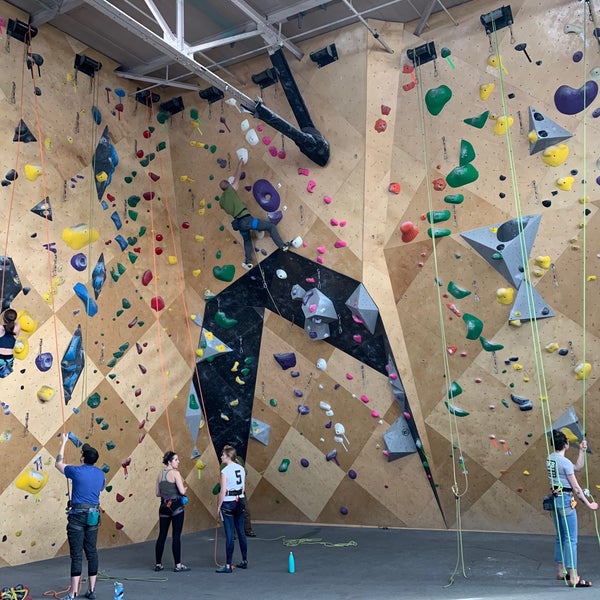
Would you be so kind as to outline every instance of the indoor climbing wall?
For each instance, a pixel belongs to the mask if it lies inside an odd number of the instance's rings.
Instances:
[[[10,456],[0,477],[0,496],[12,515],[1,531],[0,565],[28,562],[67,552],[63,513],[68,487],[53,465],[61,431],[73,432],[66,460],[77,461],[80,440],[96,445],[109,484],[102,498],[101,544],[106,547],[153,539],[158,531],[154,482],[164,450],[177,449],[188,488],[186,532],[213,527],[220,444],[233,440],[246,457],[248,495],[255,520],[422,527],[453,526],[458,494],[465,528],[550,532],[552,525],[539,506],[546,489],[544,431],[555,422],[578,435],[577,419],[584,424],[593,451],[599,418],[594,408],[599,330],[597,301],[597,155],[587,146],[596,133],[594,84],[585,86],[587,108],[580,107],[577,90],[592,78],[600,55],[583,5],[523,0],[511,4],[514,24],[487,37],[479,16],[499,7],[495,2],[474,2],[452,10],[459,26],[437,13],[421,37],[412,36],[415,24],[373,23],[395,54],[388,54],[363,26],[355,25],[304,43],[305,59],[289,63],[316,127],[331,144],[331,160],[323,169],[313,164],[289,141],[224,98],[160,88],[135,97],[136,87],[112,74],[117,65],[50,27],[41,27],[29,45],[3,32],[0,141],[4,262],[3,299],[19,311],[22,330],[14,372],[2,381],[2,456]],[[256,268],[244,271],[241,238],[218,205],[219,181],[234,175],[239,153],[249,155],[239,192],[255,217],[278,219],[282,239],[296,241],[288,253],[278,251],[268,235],[254,241]],[[259,90],[250,77],[271,66],[267,56],[231,68],[235,85],[293,123],[294,117],[279,83]],[[319,69],[307,54],[335,41],[340,60]],[[405,52],[434,41],[438,59],[415,67]],[[0,2],[0,16],[27,21],[27,16]],[[590,454],[590,490],[596,490],[594,455]],[[268,191],[267,205],[254,199],[260,188]],[[526,316],[540,316],[535,329]]]

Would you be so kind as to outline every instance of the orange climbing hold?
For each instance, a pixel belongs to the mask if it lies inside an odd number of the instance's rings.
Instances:
[[[397,195],[400,193],[401,187],[399,183],[395,182],[389,184],[388,191],[392,193]]]
[[[401,233],[402,241],[406,243],[410,242],[415,239],[419,232],[418,228],[410,221],[406,221],[400,225],[400,229]]]
[[[383,119],[379,118],[381,119],[377,119],[374,126],[375,130],[379,133],[385,132],[387,128],[387,122]]]
[[[436,191],[443,191],[446,187],[446,183],[444,179],[440,178],[433,180],[433,186]]]

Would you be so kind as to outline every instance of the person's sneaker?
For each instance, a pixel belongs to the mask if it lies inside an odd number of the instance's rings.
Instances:
[[[250,270],[254,267],[253,266],[252,262],[243,262],[241,265],[244,269],[249,270]]]
[[[289,250],[291,243],[292,242],[286,242],[282,247],[282,251],[285,252],[287,252]]]
[[[75,594],[71,594],[70,592],[63,596],[58,599],[61,600],[75,600],[76,597]]]
[[[256,537],[256,533],[252,530],[245,532],[245,533],[247,537]]]
[[[265,231],[257,231],[259,230],[255,231],[255,238],[258,239],[263,239],[265,235]]]
[[[164,566],[161,564],[156,564],[154,568],[154,571],[157,572],[164,570]]]
[[[236,565],[236,567],[242,569],[246,569],[248,568],[248,564],[247,560],[243,560]]]
[[[174,571],[175,572],[187,572],[192,570],[187,566],[183,564],[178,565],[180,566],[175,566]]]
[[[215,571],[217,573],[231,573],[233,572],[232,568],[227,566],[226,564]]]
[[[96,600],[97,597],[95,591],[90,589],[85,593],[85,597],[90,600]]]

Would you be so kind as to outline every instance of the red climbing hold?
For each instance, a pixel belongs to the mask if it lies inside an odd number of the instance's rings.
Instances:
[[[148,192],[144,192],[143,195],[144,199],[149,201],[153,199],[155,197],[155,193],[150,191],[146,191]]]
[[[400,225],[400,229],[401,233],[402,241],[406,243],[410,242],[415,239],[419,232],[418,228],[410,221],[406,221]]]
[[[387,128],[387,122],[383,119],[377,119],[374,126],[375,129],[378,133],[385,132]]]
[[[145,287],[146,286],[151,282],[153,278],[153,274],[150,270],[146,270],[143,274],[142,279],[142,283]]]
[[[161,311],[165,308],[165,304],[164,301],[161,296],[157,296],[153,298],[152,298],[150,302],[150,304],[151,308],[157,312]]]
[[[381,107],[381,114],[386,116],[390,114],[391,110],[391,107],[382,104]]]
[[[446,183],[444,179],[440,178],[437,179],[433,181],[433,186],[436,191],[443,191],[446,187]]]
[[[142,159],[144,155],[144,151],[140,149],[136,152],[136,154],[137,158]]]
[[[398,195],[400,192],[401,187],[399,183],[395,182],[389,184],[388,191],[394,194]]]
[[[149,176],[152,180],[152,181],[157,182],[160,178],[160,176],[150,171]]]

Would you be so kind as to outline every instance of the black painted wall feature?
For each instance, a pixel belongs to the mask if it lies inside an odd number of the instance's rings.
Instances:
[[[397,379],[390,380],[391,389],[403,412],[411,412],[380,315],[372,334],[365,326],[354,321],[351,312],[345,304],[360,282],[290,251],[277,250],[206,303],[203,326],[231,348],[232,352],[219,355],[212,361],[199,361],[194,378],[195,389],[202,402],[215,451],[219,456],[224,445],[232,444],[242,458],[246,459],[265,311],[270,310],[303,329],[304,319],[301,302],[291,299],[291,288],[299,283],[305,290],[315,286],[334,303],[338,316],[338,323],[331,323],[331,337],[314,343],[329,343],[385,376],[395,372]],[[406,419],[427,476],[443,518],[443,513],[431,471],[414,420]],[[228,328],[221,326],[220,311],[229,319],[235,319],[238,323]],[[285,279],[279,278],[275,272],[281,268],[288,274]],[[238,370],[232,373],[231,368],[235,361],[239,363]],[[363,341],[357,343],[352,337],[359,333]],[[315,283],[306,283],[307,278],[313,278]],[[237,376],[244,384],[235,381]]]

